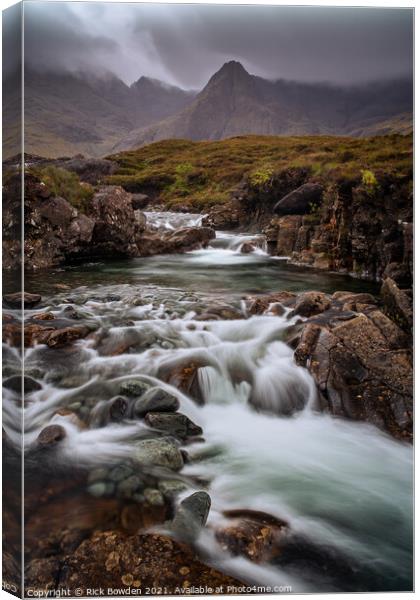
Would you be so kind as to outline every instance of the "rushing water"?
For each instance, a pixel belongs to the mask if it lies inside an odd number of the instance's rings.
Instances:
[[[317,412],[315,386],[307,371],[295,365],[292,350],[282,341],[293,320],[275,315],[246,316],[242,299],[245,294],[289,290],[319,289],[326,291],[341,289],[376,291],[374,286],[347,278],[300,269],[266,255],[263,237],[220,233],[208,249],[183,254],[109,263],[86,264],[52,272],[42,280],[31,275],[26,279],[27,290],[42,292],[47,307],[60,317],[69,304],[77,307],[87,320],[99,324],[112,343],[130,338],[130,350],[115,356],[102,355],[90,340],[77,342],[78,353],[68,356],[41,346],[26,351],[25,363],[28,374],[37,374],[43,389],[33,393],[25,411],[26,446],[29,451],[41,429],[50,423],[62,423],[69,433],[58,454],[63,464],[92,467],[131,457],[133,443],[147,431],[142,423],[128,419],[118,424],[99,426],[97,404],[112,397],[119,382],[138,374],[149,383],[161,385],[179,398],[182,412],[203,428],[205,441],[187,446],[191,460],[182,471],[191,490],[198,489],[197,481],[206,482],[213,502],[208,523],[212,526],[223,522],[226,509],[257,509],[288,521],[293,533],[306,542],[304,558],[257,566],[243,558],[232,558],[223,553],[208,528],[200,541],[214,563],[248,581],[266,585],[292,585],[293,591],[352,590],[411,590],[412,470],[412,449],[367,424],[349,422]],[[189,363],[199,363],[198,380],[204,406],[197,406],[188,396],[161,381],[164,373]],[[156,227],[171,228],[200,223],[198,215],[147,214]],[[90,421],[90,429],[80,430],[68,419],[55,414],[58,408],[69,406],[81,401]],[[200,319],[212,306],[234,308],[242,318],[230,320]],[[320,572],[307,549],[313,546],[331,561],[331,572]],[[12,437],[13,414],[8,414],[6,397],[6,428]],[[242,244],[252,242],[256,250],[248,254],[241,253]]]

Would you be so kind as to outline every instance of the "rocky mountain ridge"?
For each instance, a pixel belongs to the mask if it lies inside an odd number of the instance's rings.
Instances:
[[[114,151],[140,147],[145,144],[165,139],[177,138],[196,140],[217,140],[245,134],[274,135],[341,135],[366,136],[397,131],[407,133],[410,129],[410,116],[412,109],[412,84],[405,80],[341,87],[328,84],[309,84],[283,80],[271,81],[249,74],[238,61],[230,61],[211,77],[208,83],[190,104],[177,114],[145,128],[133,131],[116,144]]]
[[[216,140],[244,134],[275,135],[318,135],[322,134],[358,136],[379,135],[395,132],[406,133],[412,131],[412,82],[408,80],[388,81],[349,87],[340,87],[328,84],[309,84],[284,80],[270,81],[248,73],[238,61],[230,61],[212,76],[201,92],[187,91],[147,77],[140,77],[138,81],[129,86],[112,74],[104,78],[92,74],[38,72],[27,69],[25,73],[25,145],[28,152],[52,158],[80,153],[90,156],[102,156],[112,151],[134,148],[162,139],[183,138],[194,140]],[[13,155],[17,150],[11,146],[13,136],[7,134],[17,127],[17,114],[12,108],[17,102],[12,93],[17,84],[6,80],[4,88],[11,93],[5,94],[5,156]]]

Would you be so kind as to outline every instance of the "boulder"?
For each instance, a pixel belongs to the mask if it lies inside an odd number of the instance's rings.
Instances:
[[[323,188],[320,184],[314,183],[305,183],[285,196],[274,205],[274,212],[279,215],[299,215],[306,214],[317,208],[322,199],[323,192]]]
[[[201,435],[203,432],[201,428],[194,423],[185,415],[178,413],[155,413],[151,412],[146,415],[145,422],[152,428],[164,432],[169,435],[172,435],[180,439],[186,439],[187,437]]]
[[[230,203],[229,203],[218,206],[211,207],[209,213],[203,217],[202,224],[204,226],[213,228],[217,230],[229,230],[237,228],[240,224],[240,211]]]
[[[299,295],[296,302],[294,310],[294,314],[306,317],[309,317],[321,313],[330,308],[331,302],[327,295],[323,293],[314,291],[309,291]]]
[[[193,542],[198,538],[201,530],[205,525],[209,514],[211,503],[211,499],[207,492],[201,491],[197,491],[186,498],[176,507],[174,518],[170,524],[170,528],[178,538],[184,541]]]
[[[288,291],[284,291],[271,294],[267,294],[259,296],[250,296],[246,298],[246,302],[247,310],[250,315],[260,315],[265,313],[273,305],[279,304],[288,307],[294,306],[296,299],[296,294]]]
[[[109,406],[109,416],[111,421],[118,422],[123,419],[127,416],[128,408],[128,403],[126,399],[120,396],[111,399]]]
[[[86,326],[74,326],[72,327],[68,327],[52,330],[45,330],[38,333],[34,338],[37,343],[44,344],[51,348],[61,348],[75,341],[86,337],[92,330]]]
[[[298,364],[307,368],[313,376],[320,393],[322,408],[335,415],[369,422],[387,431],[396,438],[410,440],[412,436],[413,398],[412,380],[413,376],[412,353],[406,335],[379,310],[371,310],[365,313],[348,313],[337,310],[329,312],[323,319],[318,315],[309,318],[303,325],[295,352],[295,359]]]
[[[406,292],[400,289],[392,279],[388,278],[383,282],[381,289],[381,296],[386,314],[400,327],[405,331],[412,334],[413,322],[413,312],[412,301]]]
[[[160,388],[151,388],[146,394],[137,400],[134,406],[134,414],[138,417],[143,417],[148,413],[164,413],[177,411],[180,405],[178,398],[171,394]]]
[[[215,238],[215,231],[209,227],[183,227],[174,231],[146,230],[141,236],[138,242],[138,248],[141,256],[148,256],[156,254],[166,254],[185,252],[201,248],[206,247],[211,240]]]
[[[48,425],[41,431],[37,439],[37,443],[39,447],[44,448],[48,448],[56,446],[60,442],[65,439],[66,435],[66,430],[60,425]]]
[[[120,384],[119,389],[120,394],[131,397],[139,397],[146,393],[150,388],[150,384],[149,384],[141,379],[136,379],[128,379],[124,381]]]
[[[94,219],[95,223],[91,243],[91,253],[102,257],[131,256],[138,256],[136,237],[138,233],[130,194],[119,186],[102,186],[94,195],[91,202],[90,216]]]
[[[157,466],[164,467],[176,471],[180,470],[183,466],[184,462],[182,454],[172,437],[162,437],[162,438],[142,440],[136,444],[134,451],[134,459],[140,464],[144,466]]]

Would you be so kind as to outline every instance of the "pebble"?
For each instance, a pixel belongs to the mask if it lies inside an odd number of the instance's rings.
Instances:
[[[117,482],[121,481],[126,478],[133,474],[133,470],[129,467],[125,465],[121,465],[114,467],[109,474],[109,479],[112,481]]]
[[[145,501],[150,505],[153,506],[163,506],[164,504],[164,500],[163,496],[159,490],[154,489],[150,488],[146,488],[143,493]]]
[[[107,484],[104,482],[97,482],[95,483],[94,483],[88,487],[88,491],[92,496],[97,497],[101,497],[105,495],[107,490]]]
[[[142,487],[142,483],[140,479],[135,475],[133,475],[119,482],[117,486],[117,494],[124,498],[128,498],[132,496],[134,492],[138,491]]]
[[[88,483],[92,483],[106,479],[108,475],[108,470],[105,468],[98,468],[91,471],[88,476]]]

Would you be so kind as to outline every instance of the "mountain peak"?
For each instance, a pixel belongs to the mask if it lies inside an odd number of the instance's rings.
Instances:
[[[248,73],[240,62],[233,60],[227,62],[211,77],[203,91],[204,93],[209,89],[213,89],[214,87],[227,86],[233,86],[238,90],[238,86],[242,87],[244,90],[248,88],[254,77]]]
[[[223,65],[218,72],[221,73],[227,72],[230,73],[244,73],[248,75],[250,75],[249,74],[240,62],[235,60],[230,60],[223,64]]]

